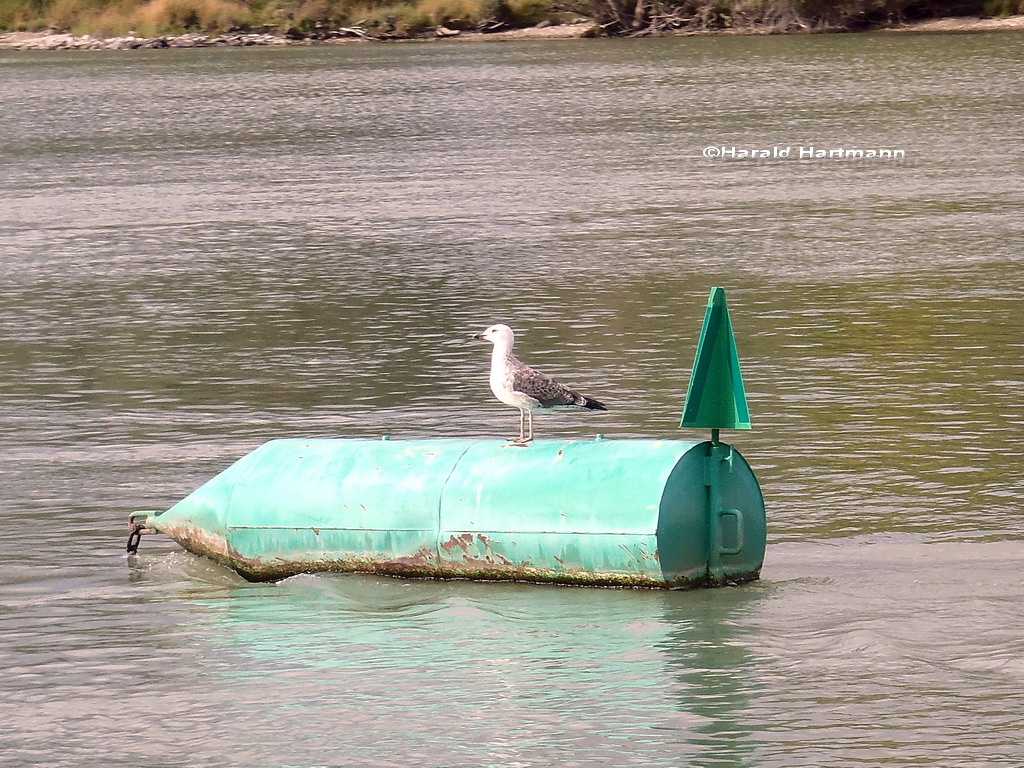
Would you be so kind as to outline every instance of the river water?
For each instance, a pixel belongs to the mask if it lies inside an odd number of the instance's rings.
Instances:
[[[1024,255],[1024,35],[905,37],[879,35],[68,53],[0,52],[0,736],[3,766],[770,766],[1021,766],[1024,762],[1024,469]],[[518,428],[516,413],[492,400],[486,381],[488,350],[467,338],[493,321],[517,327],[520,356],[608,404],[609,412],[538,417],[540,437],[700,437],[676,427],[709,287],[726,287],[755,429],[726,435],[755,467],[766,495],[770,538],[761,582],[689,593],[316,576],[253,585],[159,537],[146,537],[137,560],[124,557],[125,518],[132,509],[165,508],[264,440],[282,436],[505,437]],[[904,150],[902,159],[800,159],[809,147]],[[789,149],[790,158],[740,159],[733,149]]]

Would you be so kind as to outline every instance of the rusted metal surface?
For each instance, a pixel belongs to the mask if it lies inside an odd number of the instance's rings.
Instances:
[[[528,565],[517,565],[501,555],[492,555],[481,559],[469,556],[466,535],[441,546],[450,555],[455,549],[464,553],[461,560],[454,557],[441,560],[425,546],[410,556],[397,556],[382,560],[363,557],[331,557],[292,559],[284,557],[247,557],[229,547],[224,539],[192,527],[161,530],[190,552],[210,559],[236,571],[250,581],[273,581],[300,573],[333,572],[364,573],[406,578],[461,579],[487,581],[514,581],[585,586],[641,588],[691,588],[741,583],[759,578],[759,570],[745,573],[737,572],[715,578],[705,574],[695,576],[657,579],[637,573],[603,574],[566,568],[562,561],[558,570]],[[657,551],[651,557],[657,561]]]
[[[415,442],[348,440],[279,440],[262,446],[165,512],[149,515],[145,524],[171,536],[185,548],[229,566],[251,580],[266,580],[315,571],[364,572],[407,577],[509,580],[602,586],[685,587],[757,579],[764,548],[764,510],[757,482],[744,461],[728,448],[729,461],[707,465],[710,444],[679,441],[542,441],[511,449],[497,441],[432,440]],[[710,535],[709,520],[713,517],[722,533]],[[726,506],[709,515],[708,500]]]
[[[235,559],[225,539],[216,533],[212,533],[192,525],[172,525],[160,526],[158,530],[167,535],[187,550],[195,554],[202,555],[230,568],[234,567]]]
[[[273,581],[300,573],[334,572],[347,573],[364,573],[405,578],[422,578],[443,580],[458,579],[481,581],[511,581],[561,585],[601,587],[664,589],[684,589],[715,585],[705,577],[664,581],[638,575],[597,574],[586,571],[553,571],[543,568],[500,564],[475,561],[434,563],[427,558],[397,558],[386,561],[375,561],[359,559],[329,559],[290,561],[282,558],[272,562],[260,559],[247,559],[235,557],[227,564],[250,581]],[[758,579],[759,571],[748,574],[736,574],[716,585],[733,584]]]

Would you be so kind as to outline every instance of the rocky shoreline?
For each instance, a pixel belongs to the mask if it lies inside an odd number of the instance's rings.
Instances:
[[[432,35],[416,38],[393,38],[372,36],[360,28],[345,28],[327,31],[311,36],[262,32],[233,32],[222,34],[187,33],[150,38],[131,35],[108,38],[90,35],[77,36],[58,32],[0,32],[0,50],[43,51],[76,50],[118,50],[302,45],[398,40],[403,39],[428,40],[491,40],[568,39],[601,36],[601,27],[587,19],[578,19],[570,23],[555,25],[548,23],[525,29],[508,29],[489,32],[464,32],[438,27]],[[1024,31],[1024,15],[1004,18],[957,17],[933,19],[894,25],[877,31],[891,33],[936,33],[1014,30]],[[752,35],[775,34],[775,29],[749,28],[722,30],[680,31],[676,35]]]
[[[306,45],[350,42],[378,42],[411,39],[415,40],[536,39],[581,38],[596,26],[593,21],[580,19],[570,23],[555,25],[548,23],[529,28],[500,30],[492,32],[466,32],[439,27],[430,35],[414,38],[384,37],[372,35],[359,28],[344,28],[307,35],[294,33],[236,32],[221,34],[188,33],[150,38],[133,35],[106,38],[92,35],[79,36],[51,31],[39,33],[21,32],[0,33],[0,49],[15,50],[115,50]]]
[[[118,50],[231,46],[235,47],[275,45],[285,45],[290,42],[281,36],[270,34],[239,34],[217,35],[187,34],[154,38],[137,37],[133,35],[107,38],[90,35],[75,36],[67,33],[48,33],[34,35],[30,33],[11,33],[0,36],[0,48],[18,50]]]

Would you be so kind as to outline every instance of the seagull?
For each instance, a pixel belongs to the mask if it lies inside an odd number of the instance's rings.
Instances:
[[[518,436],[510,439],[513,443],[524,444],[533,439],[532,415],[534,411],[561,409],[607,410],[606,406],[597,400],[584,396],[518,360],[512,353],[515,338],[513,330],[506,324],[495,324],[473,337],[492,342],[493,348],[489,382],[492,391],[499,401],[520,410],[520,432]],[[524,431],[528,422],[528,434]]]

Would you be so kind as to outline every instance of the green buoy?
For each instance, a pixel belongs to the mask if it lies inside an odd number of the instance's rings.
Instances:
[[[724,290],[712,289],[680,426],[712,429],[712,441],[666,440],[539,440],[521,448],[500,440],[431,439],[419,440],[283,439],[265,443],[167,510],[137,513],[130,518],[129,552],[136,551],[142,533],[163,532],[190,551],[218,561],[252,580],[276,579],[302,572],[349,571],[412,577],[508,580],[584,585],[678,588],[729,584],[758,579],[767,540],[763,497],[753,472],[737,450],[718,441],[718,430],[751,428]]]

